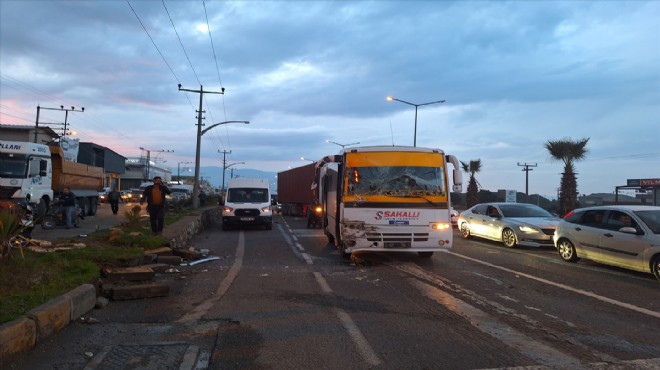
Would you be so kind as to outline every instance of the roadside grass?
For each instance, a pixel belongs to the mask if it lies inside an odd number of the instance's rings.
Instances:
[[[0,260],[0,324],[16,319],[32,309],[85,283],[93,283],[100,275],[101,267],[109,265],[114,266],[123,265],[144,255],[144,251],[162,246],[168,241],[163,236],[152,236],[148,218],[125,224],[118,227],[96,232],[83,239],[64,240],[53,244],[65,244],[84,243],[87,247],[48,253],[36,253],[28,250],[24,250],[24,258],[17,252],[10,258]],[[165,220],[166,226],[175,222],[185,216],[186,212],[167,212]]]

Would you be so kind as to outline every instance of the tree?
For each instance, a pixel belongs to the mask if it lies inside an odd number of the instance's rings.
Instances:
[[[469,173],[470,177],[467,189],[466,203],[466,207],[469,208],[474,205],[479,203],[478,192],[478,184],[474,175],[481,170],[481,159],[476,160],[470,160],[469,164],[465,162],[461,161],[461,164],[464,172]]]
[[[559,210],[561,217],[577,207],[577,183],[574,162],[585,158],[587,152],[586,145],[590,138],[585,138],[575,141],[569,138],[565,138],[555,141],[548,141],[545,146],[552,158],[557,161],[563,161],[564,165],[564,171],[562,174],[559,196]]]

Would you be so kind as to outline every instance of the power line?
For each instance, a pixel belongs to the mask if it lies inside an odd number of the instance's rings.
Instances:
[[[125,0],[133,12],[144,31],[147,35],[156,49],[168,68],[171,72],[178,84],[181,84],[181,82],[162,53],[149,33],[141,20],[132,6],[129,0]],[[186,98],[187,98],[192,109],[195,110],[193,105],[188,94],[185,94]]]

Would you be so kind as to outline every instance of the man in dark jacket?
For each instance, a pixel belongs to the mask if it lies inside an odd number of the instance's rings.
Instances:
[[[76,207],[76,198],[73,192],[71,192],[69,187],[64,187],[62,192],[59,197],[61,204],[62,210],[64,214],[66,223],[66,228],[69,229],[74,226],[73,219]]]
[[[108,201],[111,207],[111,209],[114,215],[117,215],[118,211],[119,202],[121,198],[121,193],[118,191],[116,185],[108,194]]]
[[[151,228],[154,236],[161,235],[164,224],[164,217],[166,202],[166,195],[171,194],[169,188],[162,183],[161,177],[157,176],[153,178],[153,184],[146,187],[140,200],[140,206],[146,201],[147,203],[147,210],[150,216]]]

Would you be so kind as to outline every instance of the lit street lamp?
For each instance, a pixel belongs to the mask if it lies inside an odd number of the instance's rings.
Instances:
[[[346,146],[350,146],[360,144],[360,142],[358,142],[347,144],[341,144],[330,140],[326,140],[327,143],[331,143],[342,147],[343,150]]]
[[[418,107],[428,105],[440,103],[444,103],[446,101],[444,100],[436,101],[420,104],[416,104],[412,103],[392,97],[393,96],[388,96],[386,99],[389,101],[393,101],[393,100],[397,101],[410,105],[415,106],[415,112],[414,139],[414,147],[416,147],[416,142],[417,122],[417,115]]]

